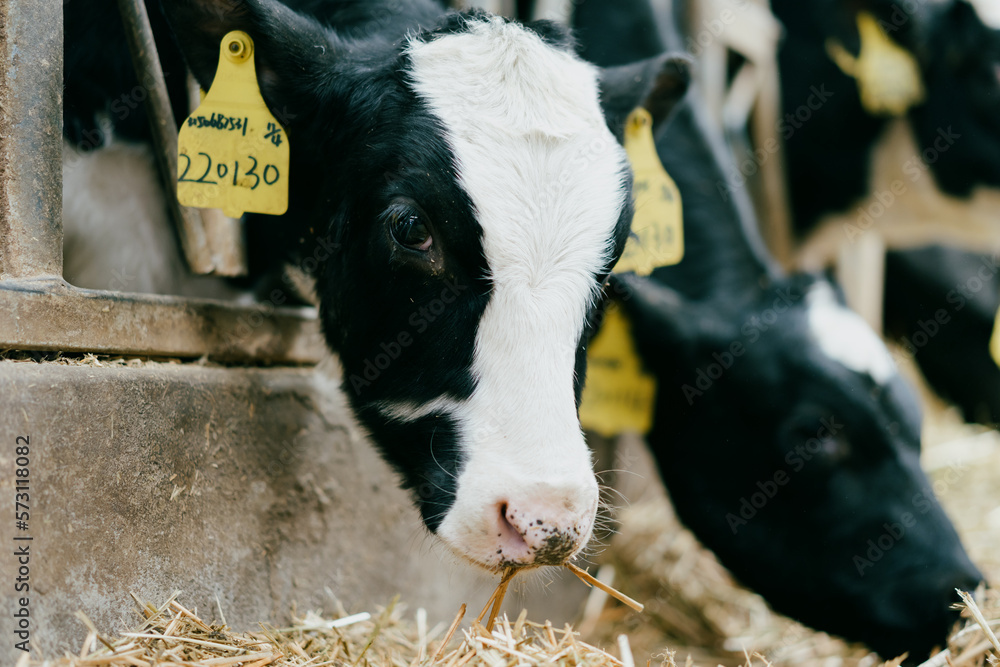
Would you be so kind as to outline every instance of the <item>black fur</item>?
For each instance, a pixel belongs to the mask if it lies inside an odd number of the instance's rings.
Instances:
[[[803,298],[811,281],[791,278],[761,292],[756,300],[719,310],[717,302],[664,305],[654,280],[628,284],[626,308],[633,320],[640,355],[659,381],[655,426],[647,437],[679,517],[740,581],[762,595],[777,610],[818,629],[865,643],[885,657],[908,653],[917,662],[943,643],[957,617],[954,588],[973,589],[981,580],[919,466],[920,414],[915,395],[899,376],[883,387],[827,359],[810,340]],[[766,312],[791,301],[773,326],[763,325]]]
[[[959,136],[946,151],[934,150],[931,172],[942,191],[958,197],[967,197],[976,186],[1000,187],[1000,31],[985,27],[970,4],[964,0],[955,0],[941,8],[929,2],[925,14],[914,18],[914,30],[901,37],[918,56],[927,88],[927,100],[910,113],[920,151],[933,150],[940,130],[945,128]]]
[[[824,213],[844,208],[867,193],[870,173],[869,164],[873,146],[886,124],[886,119],[868,115],[861,105],[856,82],[841,71],[827,54],[825,43],[828,38],[838,38],[852,53],[857,53],[859,43],[851,14],[835,0],[803,4],[792,0],[775,0],[771,7],[788,29],[779,47],[778,58],[781,81],[781,97],[784,114],[780,127],[785,144],[788,183],[795,229],[803,234],[814,225]],[[830,95],[817,110],[807,105],[815,87]]]
[[[622,65],[605,67],[602,73],[601,84],[602,103],[608,124],[620,142],[624,141],[624,126],[628,116],[636,107],[636,90],[642,91],[643,107],[649,112],[655,128],[668,117],[687,88],[690,81],[688,61],[671,54],[662,54],[661,56]]]
[[[95,150],[109,141],[108,130],[112,129],[119,138],[135,141],[148,141],[150,136],[144,104],[148,91],[136,76],[129,53],[123,25],[115,0],[90,0],[86,2],[64,2],[64,22],[67,28],[64,44],[64,137],[82,150]],[[186,70],[180,53],[174,48],[163,17],[155,3],[150,2],[148,9],[166,82],[173,104],[174,114],[182,118],[187,115]]]
[[[267,247],[271,262],[287,261],[290,255],[316,276],[321,319],[327,341],[340,355],[347,397],[386,459],[399,471],[405,487],[412,490],[428,529],[434,530],[454,499],[456,475],[462,463],[451,418],[440,414],[405,428],[380,414],[376,406],[387,401],[408,401],[418,405],[437,397],[468,398],[474,387],[471,369],[476,328],[489,299],[490,286],[478,222],[471,201],[455,180],[456,164],[437,121],[410,88],[405,73],[410,67],[400,41],[406,32],[423,29],[427,39],[465,29],[466,17],[444,13],[429,3],[368,3],[363,14],[358,3],[310,3],[314,10],[324,9],[324,23],[336,26],[344,11],[350,15],[350,37],[326,28],[319,22],[272,2],[216,2],[222,21],[203,20],[205,2],[172,3],[169,13],[188,60],[205,87],[210,84],[221,36],[233,28],[245,29],[253,38],[263,94],[271,109],[286,110],[286,126],[293,149],[291,206],[284,219],[292,222],[299,233],[291,234],[283,222],[258,216],[250,223],[258,247],[265,234],[276,241]],[[418,203],[434,236],[433,265],[424,257],[395,243],[382,219],[390,204],[402,198]],[[329,260],[308,264],[308,259],[324,246],[331,248]],[[198,34],[181,26],[200,26]],[[273,253],[284,245],[285,256]]]
[[[887,253],[884,318],[886,332],[913,354],[927,380],[942,397],[958,406],[966,420],[1000,428],[1000,369],[990,356],[989,345],[1000,300],[1000,268],[995,257],[939,246]]]

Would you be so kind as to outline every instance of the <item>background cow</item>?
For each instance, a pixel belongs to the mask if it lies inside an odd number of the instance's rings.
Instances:
[[[647,439],[679,517],[742,582],[758,592],[777,610],[814,627],[865,643],[888,658],[906,652],[916,660],[943,642],[956,619],[954,587],[974,588],[980,579],[919,466],[920,411],[913,392],[897,372],[884,344],[859,316],[847,309],[836,285],[821,277],[783,274],[765,251],[744,192],[718,192],[731,159],[718,132],[710,127],[695,89],[656,138],[660,158],[680,189],[684,206],[685,258],[679,265],[657,269],[649,279],[612,275],[613,289],[632,321],[640,356],[658,381],[655,421]],[[574,19],[584,56],[606,66],[646,57],[662,48],[652,7],[644,0],[619,2],[589,0],[575,8]],[[664,36],[668,47],[681,44],[676,32]],[[889,542],[890,550],[872,550],[870,545]]]

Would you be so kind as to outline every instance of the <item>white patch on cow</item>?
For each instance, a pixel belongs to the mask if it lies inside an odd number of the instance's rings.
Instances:
[[[1000,3],[995,0],[971,0],[971,3],[975,9],[981,21],[986,25],[994,29],[1000,29]]]
[[[441,121],[458,165],[457,178],[476,208],[493,287],[489,304],[478,326],[472,370],[477,383],[473,395],[453,411],[460,425],[465,459],[455,504],[437,534],[477,563],[499,567],[495,534],[482,528],[498,506],[537,497],[558,498],[564,525],[589,537],[598,494],[590,456],[581,432],[574,397],[575,354],[587,311],[596,296],[595,273],[607,262],[613,232],[626,196],[622,176],[627,158],[606,126],[598,101],[597,70],[569,53],[553,47],[521,26],[493,18],[473,22],[468,31],[410,44],[412,86]]]
[[[896,375],[896,367],[886,346],[862,317],[842,304],[837,298],[832,286],[826,282],[819,282],[809,290],[806,301],[810,331],[824,353],[829,357],[856,372],[866,374],[879,384],[884,384]]]

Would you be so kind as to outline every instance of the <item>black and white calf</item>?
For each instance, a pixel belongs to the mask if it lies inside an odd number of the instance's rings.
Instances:
[[[654,423],[646,438],[679,517],[740,581],[762,595],[775,609],[812,626],[866,644],[888,658],[907,652],[916,660],[943,643],[958,614],[949,606],[957,600],[954,588],[974,588],[981,579],[920,468],[920,411],[914,394],[897,372],[883,341],[844,302],[837,287],[823,277],[783,274],[765,250],[743,192],[718,192],[731,159],[718,131],[712,129],[694,90],[656,138],[659,156],[680,190],[684,206],[685,259],[678,265],[657,269],[650,278],[612,276],[610,287],[631,319],[640,356],[659,382]],[[607,66],[643,58],[662,46],[649,0],[590,0],[576,7],[574,21],[585,56]],[[669,45],[680,45],[678,34],[664,35]]]
[[[266,103],[286,125],[292,148],[290,207],[283,218],[250,220],[254,257],[277,263],[320,257],[324,261],[301,264],[314,273],[324,335],[344,367],[345,389],[358,416],[414,495],[426,525],[461,557],[486,569],[561,563],[577,554],[590,539],[599,493],[576,412],[591,317],[608,271],[621,254],[631,219],[631,177],[626,157],[601,111],[600,96],[637,103],[652,92],[662,100],[679,97],[686,87],[686,71],[671,58],[661,57],[627,72],[604,73],[574,55],[567,32],[549,23],[524,25],[486,14],[446,12],[430,1],[396,2],[233,0],[164,0],[165,16],[184,58],[205,90],[213,81],[221,38],[232,29],[245,30],[255,41],[256,68]]]

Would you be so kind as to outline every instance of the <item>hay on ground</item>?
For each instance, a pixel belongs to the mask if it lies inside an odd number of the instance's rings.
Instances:
[[[829,651],[814,638],[754,649],[744,648],[718,660],[703,651],[700,659],[682,647],[659,646],[655,654],[636,652],[628,634],[619,633],[606,645],[616,647],[607,651],[594,644],[612,628],[603,625],[596,641],[584,641],[570,624],[558,629],[551,624],[528,621],[526,609],[512,622],[506,615],[499,617],[491,633],[476,620],[463,629],[464,604],[450,626],[440,623],[428,630],[425,610],[419,608],[412,620],[397,600],[373,612],[327,618],[312,611],[295,619],[288,628],[263,625],[257,632],[234,632],[223,622],[208,623],[179,602],[176,594],[160,606],[138,601],[142,621],[131,631],[114,638],[101,633],[83,614],[77,614],[89,631],[79,653],[41,662],[26,654],[17,667],[152,667],[162,665],[198,667],[477,667],[631,667],[656,664],[667,667],[726,664],[753,666],[813,664],[818,665],[881,664],[869,655],[852,661],[848,654]],[[970,620],[950,640],[948,650],[932,658],[923,667],[995,667],[1000,664],[1000,643],[995,634],[1000,628],[1000,591],[991,591],[979,606],[970,600],[963,615]],[[884,667],[898,666],[898,661],[889,661]]]

